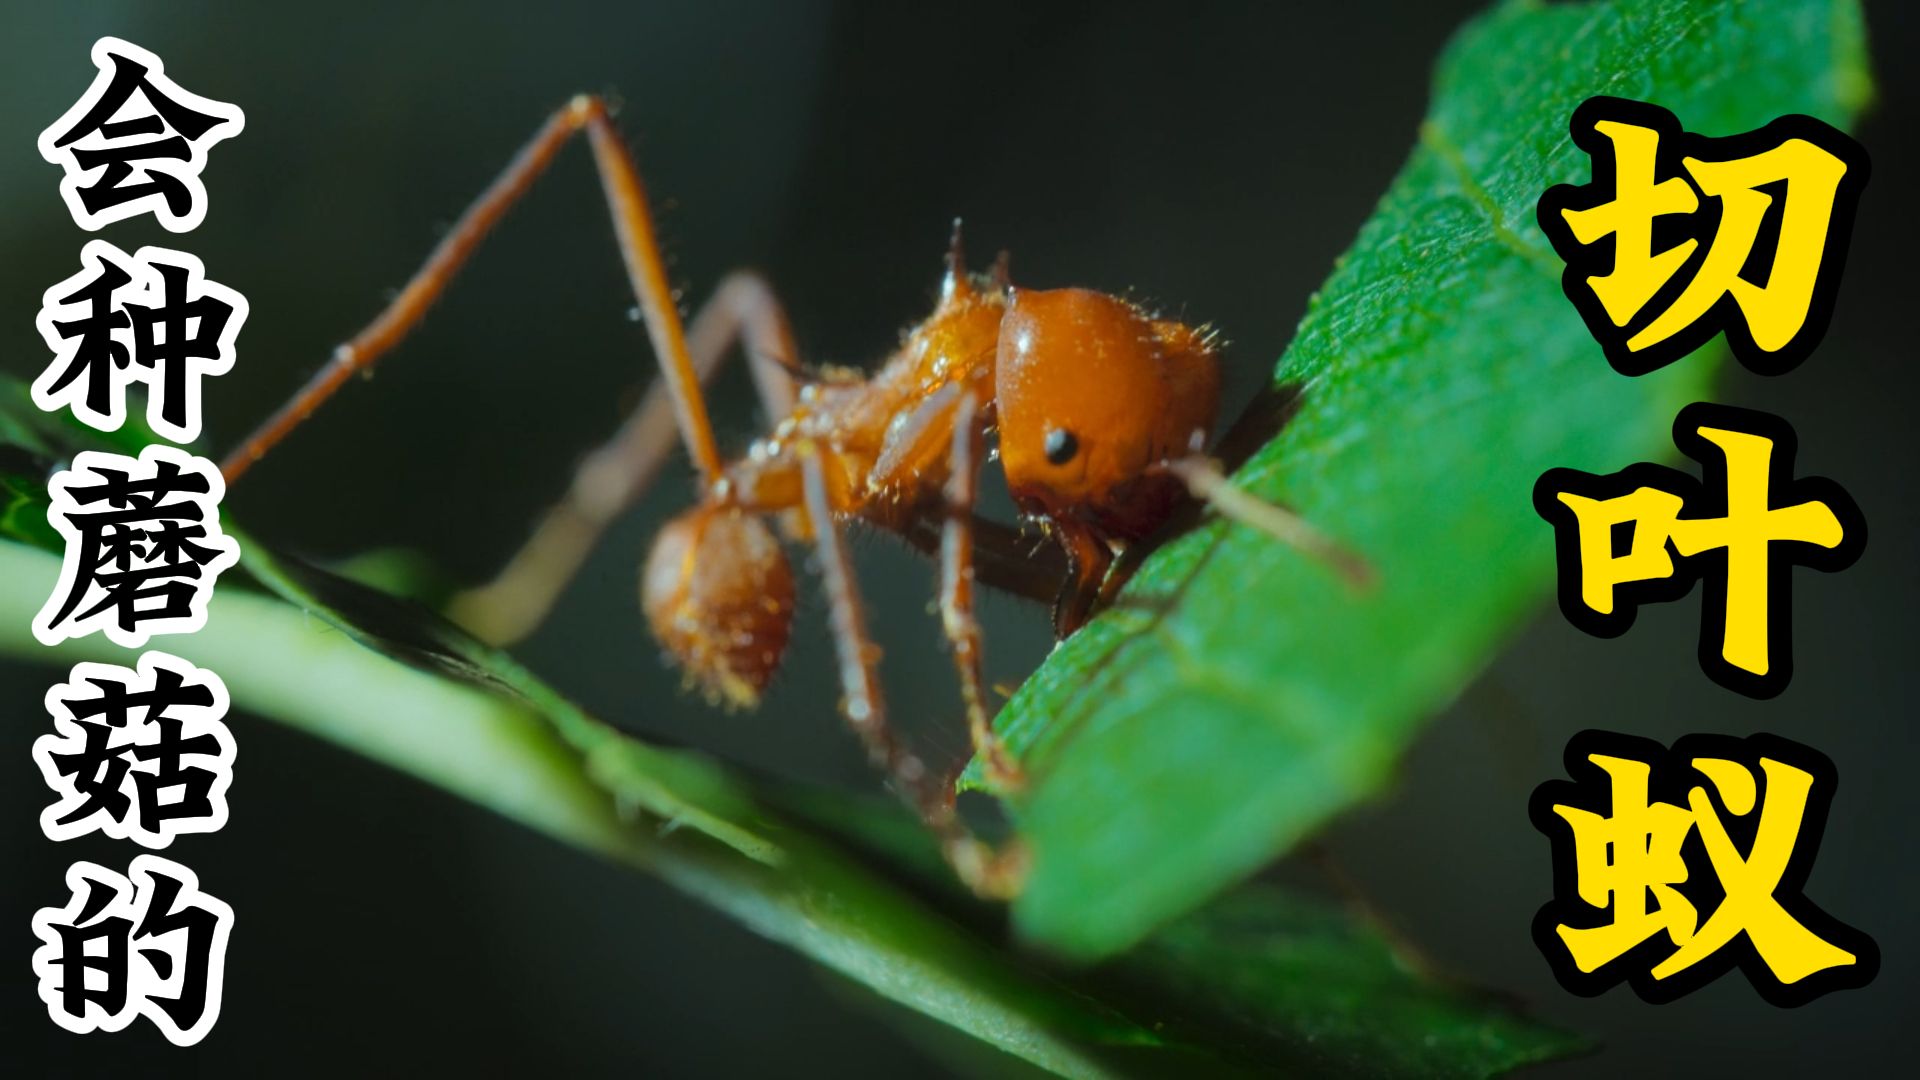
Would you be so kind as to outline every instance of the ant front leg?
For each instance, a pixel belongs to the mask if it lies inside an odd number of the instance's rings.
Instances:
[[[1003,792],[1017,791],[1024,783],[1024,775],[991,728],[984,686],[981,631],[974,610],[974,553],[973,516],[977,495],[977,480],[984,449],[984,425],[979,421],[979,398],[971,391],[963,394],[954,410],[949,474],[945,490],[946,511],[940,556],[942,586],[940,599],[943,629],[950,645],[963,696],[970,739],[975,753],[983,761],[989,785]]]
[[[972,834],[957,812],[953,790],[927,769],[923,761],[902,744],[887,722],[875,665],[879,650],[871,639],[849,559],[835,518],[820,447],[809,444],[798,447],[803,483],[803,509],[817,548],[838,659],[842,712],[875,766],[885,770],[899,794],[938,838],[944,856],[963,882],[978,895],[990,898],[1007,898],[1016,895],[1025,876],[1025,850],[1016,846],[997,851]]]

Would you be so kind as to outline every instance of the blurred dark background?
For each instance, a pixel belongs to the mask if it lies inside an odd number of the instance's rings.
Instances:
[[[133,222],[107,230],[115,243],[183,246],[252,302],[237,371],[209,388],[210,441],[224,446],[279,401],[398,285],[454,215],[552,108],[580,89],[616,93],[692,300],[735,265],[762,267],[782,290],[810,360],[867,364],[929,305],[949,219],[963,214],[976,253],[1011,247],[1018,281],[1129,291],[1226,328],[1235,344],[1229,410],[1264,377],[1317,286],[1406,155],[1423,111],[1432,57],[1478,0],[1305,5],[502,4],[402,5],[13,4],[0,8],[0,365],[30,378],[45,352],[31,325],[43,288],[71,272],[83,242],[33,141],[88,85],[90,42],[109,32],[154,49],[186,88],[245,108],[247,131],[212,153],[208,220],[185,240]],[[1705,680],[1694,658],[1698,600],[1648,610],[1626,638],[1601,643],[1548,612],[1419,743],[1393,796],[1341,822],[1329,844],[1382,907],[1447,967],[1606,1042],[1602,1056],[1542,1070],[1551,1076],[1847,1073],[1902,1059],[1915,990],[1912,661],[1915,601],[1910,303],[1913,169],[1910,5],[1868,5],[1881,102],[1858,134],[1875,160],[1833,329],[1815,359],[1783,381],[1729,372],[1721,399],[1782,412],[1801,432],[1800,472],[1839,479],[1867,513],[1872,541],[1857,567],[1796,590],[1796,685],[1769,704],[1738,699]],[[241,760],[228,828],[169,849],[239,912],[220,1026],[196,1049],[174,1050],[144,1023],[116,1036],[71,1037],[47,1021],[28,970],[30,912],[51,902],[73,858],[125,861],[125,844],[49,844],[36,827],[44,790],[29,757],[49,670],[5,665],[0,673],[0,927],[0,1057],[36,1074],[397,1072],[889,1075],[940,1073],[923,1028],[651,880],[609,867],[278,725],[237,718]],[[316,558],[393,545],[419,549],[463,579],[489,573],[651,376],[585,152],[573,150],[508,221],[421,332],[368,383],[350,388],[228,500],[255,534]],[[1566,736],[1593,725],[1669,740],[1685,732],[1775,730],[1829,753],[1842,780],[1810,890],[1817,903],[1879,940],[1884,970],[1873,986],[1780,1012],[1733,976],[1668,1007],[1645,1006],[1624,989],[1590,1001],[1560,991],[1526,934],[1548,886],[1545,842],[1526,822],[1527,793],[1559,768]],[[800,778],[875,786],[836,718],[816,600],[784,674],[759,714],[724,715],[677,691],[636,611],[636,568],[654,527],[689,496],[676,470],[612,536],[524,657],[583,705],[627,728]],[[859,545],[894,706],[939,756],[964,752],[955,693],[927,606],[933,569],[885,541]],[[1048,648],[1044,612],[997,596],[987,601],[991,677],[1015,684]],[[737,446],[756,426],[745,377],[731,373],[717,391],[718,420]]]

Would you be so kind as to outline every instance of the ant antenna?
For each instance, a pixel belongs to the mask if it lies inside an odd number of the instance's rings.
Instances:
[[[1201,499],[1227,518],[1260,531],[1330,566],[1354,591],[1370,591],[1377,583],[1377,573],[1366,559],[1323,532],[1291,510],[1252,495],[1231,483],[1216,460],[1197,452],[1187,457],[1163,462],[1159,468],[1181,479],[1196,498]]]

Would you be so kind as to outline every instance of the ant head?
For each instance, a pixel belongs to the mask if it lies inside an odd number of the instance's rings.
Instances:
[[[1062,525],[1090,527],[1108,536],[1135,540],[1156,528],[1182,496],[1183,484],[1157,466],[1201,448],[1213,422],[1219,394],[1219,369],[1209,334],[1178,322],[1155,319],[1125,300],[1089,290],[1064,289],[1047,291],[1012,291],[1000,329],[996,375],[996,402],[1003,467],[1010,490],[1024,512]]]
[[[709,699],[738,707],[754,707],[777,668],[791,631],[795,597],[794,578],[781,544],[761,518],[727,507],[709,504],[696,507],[667,524],[658,534],[643,572],[641,590],[642,606],[658,641]]]

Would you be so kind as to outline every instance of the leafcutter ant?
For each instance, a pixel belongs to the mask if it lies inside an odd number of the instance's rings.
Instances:
[[[702,479],[700,503],[662,528],[642,571],[641,601],[654,634],[693,683],[719,702],[752,707],[776,670],[791,632],[795,584],[773,517],[789,539],[816,546],[830,610],[845,717],[872,759],[937,837],[960,878],[981,895],[1006,897],[1019,889],[1025,859],[1017,844],[996,849],[974,836],[956,810],[953,789],[895,736],[886,721],[870,639],[842,535],[842,522],[853,518],[899,534],[939,559],[941,622],[959,675],[970,738],[998,790],[1017,791],[1023,774],[991,729],[973,598],[976,576],[1031,593],[1043,588],[1010,545],[1014,532],[974,517],[977,479],[993,437],[1008,487],[1024,517],[1038,522],[1067,558],[1055,608],[1056,632],[1071,634],[1114,588],[1115,553],[1151,534],[1189,496],[1319,555],[1352,577],[1365,568],[1291,513],[1238,492],[1202,453],[1215,418],[1221,381],[1215,339],[1207,329],[1153,316],[1127,300],[1084,289],[1028,290],[1010,284],[1004,256],[986,276],[968,273],[956,228],[937,305],[875,373],[801,368],[780,303],[759,277],[735,273],[685,328],[677,309],[638,172],[601,99],[582,95],[560,109],[467,210],[394,300],[222,463],[230,485],[355,374],[366,370],[407,335],[490,230],[577,132],[590,141],[620,250],[664,376],[611,440],[582,460],[567,492],[495,580],[456,599],[451,616],[485,641],[511,643],[535,628],[609,522],[633,502],[670,453],[676,429]],[[700,386],[739,343],[773,428],[730,464],[717,449]],[[976,550],[1003,556],[976,566]]]

